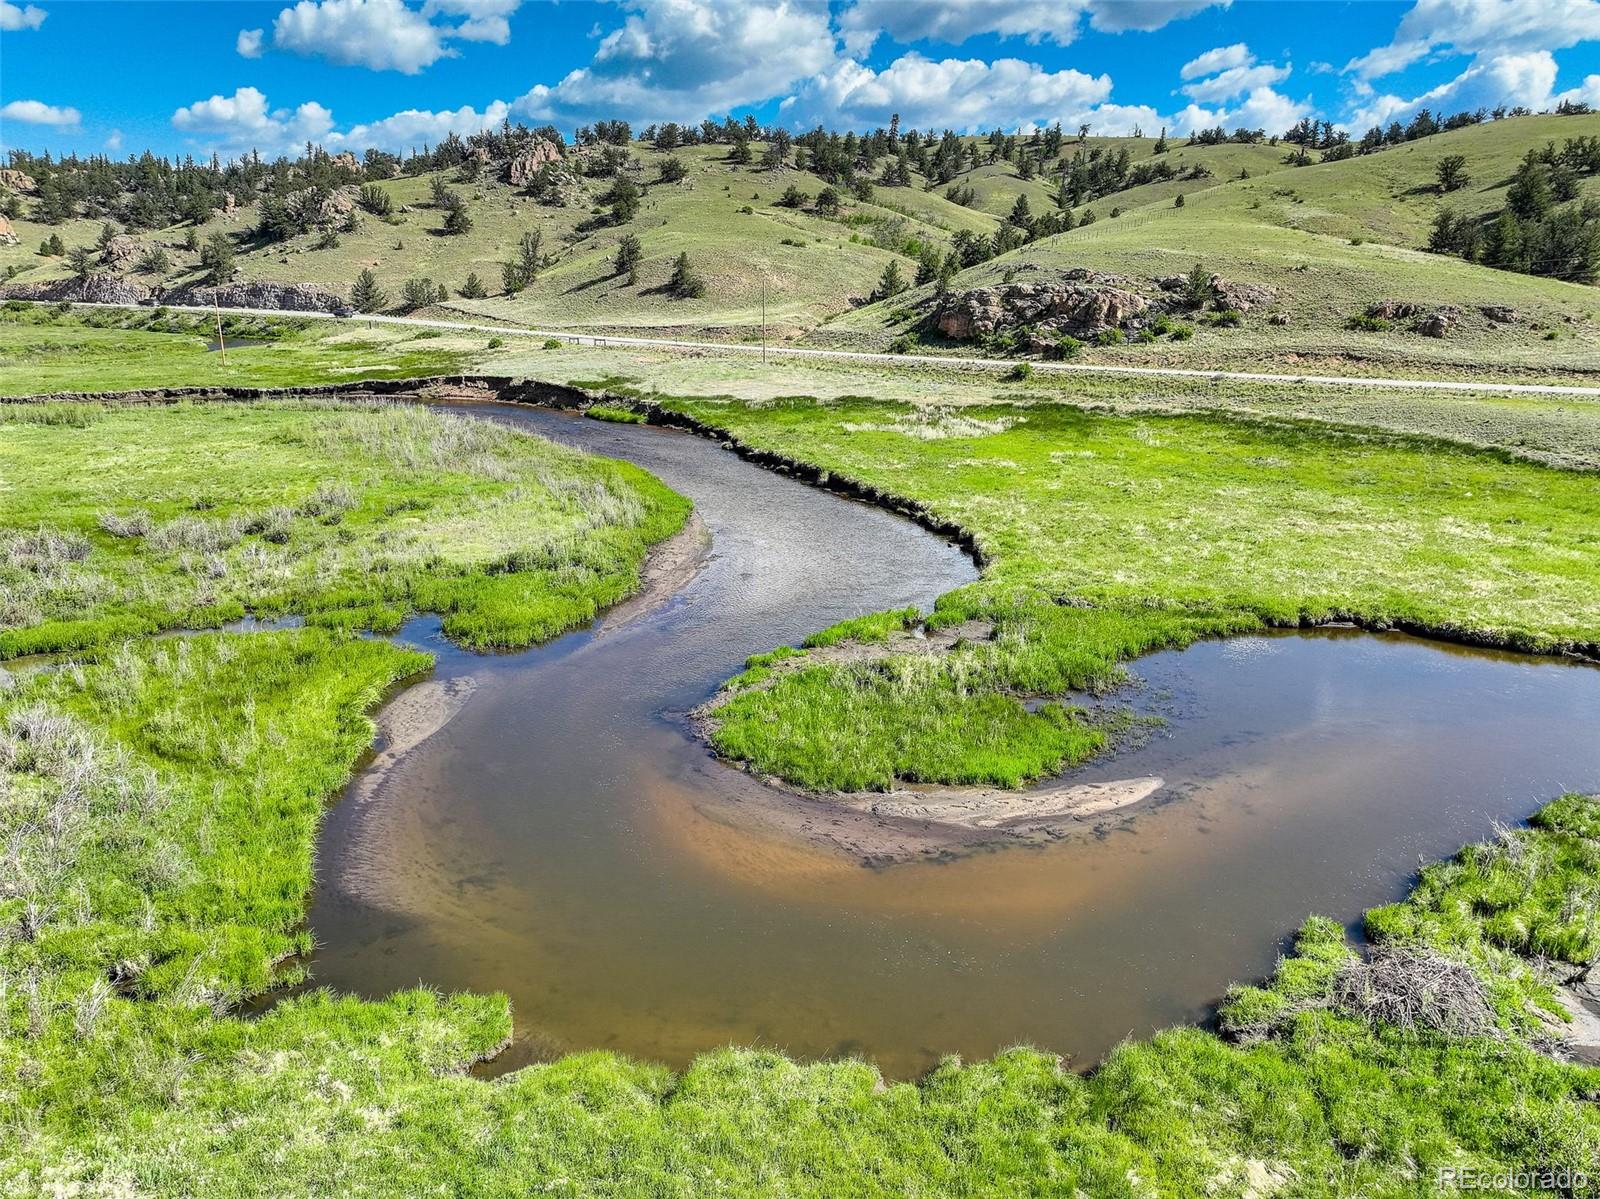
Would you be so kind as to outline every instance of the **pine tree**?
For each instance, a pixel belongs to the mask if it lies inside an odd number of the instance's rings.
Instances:
[[[1444,157],[1435,165],[1439,191],[1446,193],[1461,189],[1470,183],[1470,178],[1465,170],[1466,160],[1463,155],[1457,154]]]
[[[232,242],[224,233],[216,232],[209,237],[201,252],[201,264],[205,269],[207,283],[214,285],[219,285],[230,281],[236,273],[235,250]]]
[[[890,298],[902,292],[907,288],[897,260],[891,260],[882,275],[876,288],[869,298],[872,302]]]
[[[474,272],[469,274],[465,282],[459,290],[460,297],[470,299],[479,299],[487,297],[487,289],[478,275]]]
[[[428,306],[434,303],[437,293],[433,282],[428,277],[412,278],[404,284],[402,294],[402,307],[409,311]]]
[[[1535,158],[1535,151],[1529,151],[1518,170],[1506,195],[1507,207],[1518,216],[1527,219],[1536,219],[1544,216],[1553,203],[1548,166]]]
[[[369,269],[363,269],[358,275],[350,290],[350,305],[359,312],[369,313],[381,310],[387,302],[387,296],[379,286],[375,274]]]
[[[375,216],[384,217],[389,216],[393,209],[393,202],[388,192],[374,184],[367,184],[361,188],[358,201],[361,208]]]
[[[614,261],[615,275],[627,275],[627,283],[631,286],[636,284],[638,267],[642,259],[642,245],[638,237],[632,234],[627,234],[619,241]]]
[[[80,280],[87,280],[93,272],[96,260],[94,252],[90,247],[80,246],[72,249],[67,256],[68,262],[72,269],[75,277]]]
[[[677,259],[668,284],[668,291],[676,298],[698,298],[704,295],[705,289],[704,281],[693,271],[686,252],[681,252]]]

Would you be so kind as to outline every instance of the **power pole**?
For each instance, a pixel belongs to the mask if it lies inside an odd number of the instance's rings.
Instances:
[[[767,329],[766,306],[767,278],[763,272],[761,292],[761,326],[762,348],[762,362],[764,366],[767,361]]]
[[[213,295],[219,354],[222,367],[226,369],[226,354],[225,339],[220,314],[220,304],[215,289]]]

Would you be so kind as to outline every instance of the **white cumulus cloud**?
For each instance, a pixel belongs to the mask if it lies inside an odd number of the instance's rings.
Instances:
[[[1236,43],[1231,45],[1212,49],[1187,62],[1180,70],[1180,78],[1187,80],[1251,64],[1256,60],[1245,43]]]
[[[7,0],[0,0],[0,31],[38,30],[48,15],[47,11],[33,5],[20,6]]]
[[[1429,90],[1409,98],[1391,94],[1372,95],[1350,116],[1349,125],[1358,131],[1397,120],[1404,122],[1423,107],[1445,114],[1485,107],[1522,105],[1535,110],[1549,108],[1560,98],[1552,94],[1559,68],[1553,55],[1545,49],[1528,52],[1477,56],[1461,74]]]
[[[297,152],[308,140],[335,152],[346,149],[359,153],[374,147],[399,153],[436,144],[452,132],[464,136],[500,125],[512,113],[509,103],[496,99],[480,110],[471,106],[439,111],[411,109],[343,130],[337,129],[333,111],[317,101],[307,101],[293,107],[274,108],[264,93],[253,87],[239,87],[230,95],[215,95],[180,108],[173,113],[170,123],[203,150],[236,157],[257,149],[267,157]]]
[[[1228,8],[1232,0],[1087,0],[1091,26],[1101,32],[1154,31],[1173,21],[1186,18],[1212,7]]]
[[[1150,31],[1213,6],[1227,7],[1231,0],[858,0],[839,13],[839,30],[851,54],[864,54],[882,33],[901,43],[928,40],[957,45],[982,34],[1024,38],[1032,44],[1048,41],[1065,46],[1075,39],[1086,15],[1091,26],[1102,32]]]
[[[264,29],[255,29],[241,30],[238,34],[236,40],[236,51],[240,56],[253,59],[261,57],[263,47]]]
[[[555,85],[538,84],[514,102],[518,115],[568,125],[621,116],[640,122],[668,120],[695,121],[783,94],[799,80],[826,69],[837,60],[836,47],[825,7],[786,0],[656,0],[635,5],[621,27],[602,37],[591,65],[570,72]]]
[[[444,43],[441,29],[399,0],[303,0],[280,12],[273,23],[273,46],[302,55],[323,57],[335,63],[414,74],[452,52]]]
[[[76,108],[50,105],[33,99],[11,101],[0,108],[0,119],[61,128],[74,127],[81,122],[81,114]]]
[[[1105,124],[1098,119],[1112,92],[1112,77],[1067,69],[1051,72],[1032,62],[1011,58],[992,60],[946,58],[937,61],[914,53],[905,55],[878,71],[847,58],[804,82],[781,106],[784,120],[799,127],[819,123],[848,128],[866,128],[887,124],[892,113],[900,113],[902,127],[969,130],[1036,124]],[[1107,120],[1127,125],[1158,120],[1152,109],[1106,109]]]
[[[1419,0],[1401,20],[1392,41],[1350,61],[1344,70],[1369,81],[1401,70],[1438,49],[1467,54],[1484,54],[1501,57],[1536,51],[1553,51],[1600,37],[1600,0]]]

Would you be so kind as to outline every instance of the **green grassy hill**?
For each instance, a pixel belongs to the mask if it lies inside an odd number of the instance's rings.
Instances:
[[[826,182],[808,171],[732,164],[727,145],[684,147],[669,153],[688,169],[681,182],[660,182],[667,153],[636,142],[629,148],[644,195],[637,215],[621,227],[610,224],[604,199],[610,179],[583,177],[577,158],[560,207],[539,202],[505,182],[492,164],[473,180],[454,170],[382,181],[397,210],[387,221],[363,213],[356,229],[331,239],[316,231],[271,244],[254,239],[259,206],[249,202],[193,231],[186,225],[136,236],[141,248],[161,246],[174,264],[166,279],[134,275],[140,282],[174,286],[198,278],[199,256],[185,242],[225,231],[238,242],[241,279],[320,284],[342,294],[362,269],[372,269],[394,305],[406,280],[426,276],[452,291],[443,312],[551,328],[754,339],[764,318],[771,336],[853,348],[884,348],[927,315],[928,287],[876,304],[866,303],[887,266],[896,260],[909,281],[924,245],[943,250],[961,233],[988,237],[1023,194],[1035,215],[1055,210],[1056,168],[1023,180],[1012,161],[982,162],[944,185],[876,186],[868,200],[845,197],[837,215],[778,203],[791,185],[814,199]],[[1600,132],[1600,116],[1543,116],[1484,123],[1339,162],[1292,168],[1283,144],[1186,145],[1174,137],[1164,160],[1188,177],[1149,183],[1087,201],[1098,219],[963,271],[950,284],[957,291],[1018,277],[1045,281],[1074,266],[1125,275],[1147,287],[1156,276],[1186,272],[1197,262],[1225,277],[1272,288],[1276,297],[1234,329],[1198,325],[1193,339],[1091,349],[1087,357],[1146,365],[1266,366],[1337,373],[1377,368],[1450,373],[1489,367],[1540,377],[1600,367],[1600,295],[1592,288],[1482,267],[1421,251],[1439,208],[1476,216],[1503,208],[1509,177],[1528,149]],[[98,219],[46,226],[25,217],[14,222],[21,245],[0,248],[0,265],[18,284],[67,276],[66,259],[36,254],[42,239],[57,233],[68,247],[94,243]],[[1404,331],[1355,332],[1345,326],[1351,316],[1384,299],[1462,308],[1461,326],[1444,340]],[[506,296],[500,273],[525,231],[541,230],[548,265],[526,291]],[[446,237],[429,195],[437,178],[465,197],[474,228]],[[1155,138],[1088,138],[1085,151],[1128,152],[1135,167],[1154,161]],[[701,298],[675,299],[664,286],[680,252],[707,283]],[[1463,154],[1471,182],[1446,198],[1433,185],[1440,158]],[[639,237],[645,255],[633,285],[613,267],[618,242],[626,233]],[[1483,304],[1514,307],[1516,323],[1491,323],[1477,312]],[[458,292],[474,272],[490,293],[482,299],[461,299]],[[965,206],[946,197],[951,187],[973,193]],[[1600,175],[1583,181],[1585,195],[1600,196]],[[1081,148],[1069,139],[1061,162]]]
[[[1093,202],[1097,222],[1035,242],[957,274],[953,290],[995,285],[1011,278],[1041,282],[1077,266],[1142,280],[1186,272],[1197,263],[1228,278],[1273,288],[1275,300],[1248,315],[1240,328],[1197,327],[1192,341],[1130,344],[1089,351],[1087,358],[1143,365],[1206,364],[1334,372],[1378,366],[1447,373],[1469,367],[1552,373],[1600,370],[1600,294],[1595,288],[1485,267],[1423,250],[1435,214],[1443,207],[1471,216],[1504,208],[1509,177],[1528,149],[1600,132],[1600,116],[1523,118],[1474,126],[1344,161],[1294,168],[1283,165],[1284,149],[1263,146],[1187,147],[1229,157],[1229,167],[1205,181],[1153,183]],[[884,349],[896,335],[915,329],[933,290],[926,286],[835,319],[817,335],[832,344]],[[1347,319],[1386,299],[1463,308],[1460,326],[1450,337],[1436,340],[1404,330],[1359,333],[1346,328]],[[1444,197],[1434,185],[1437,162],[1451,153],[1465,156],[1471,184]],[[1477,309],[1490,304],[1517,309],[1516,323],[1491,323]],[[1581,181],[1584,197],[1600,197],[1600,175]],[[1113,203],[1122,213],[1108,220]]]

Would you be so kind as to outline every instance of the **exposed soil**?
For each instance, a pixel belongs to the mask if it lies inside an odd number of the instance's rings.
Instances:
[[[692,510],[683,528],[678,533],[652,546],[641,573],[641,589],[633,596],[608,610],[596,631],[597,637],[616,631],[660,606],[690,582],[706,564],[712,547],[711,535],[698,513]]]
[[[370,763],[355,779],[348,796],[356,802],[368,802],[377,795],[393,767],[409,753],[444,727],[457,715],[476,689],[476,682],[470,677],[459,677],[444,681],[429,679],[402,690],[379,710],[375,718],[378,732],[376,752]]]

